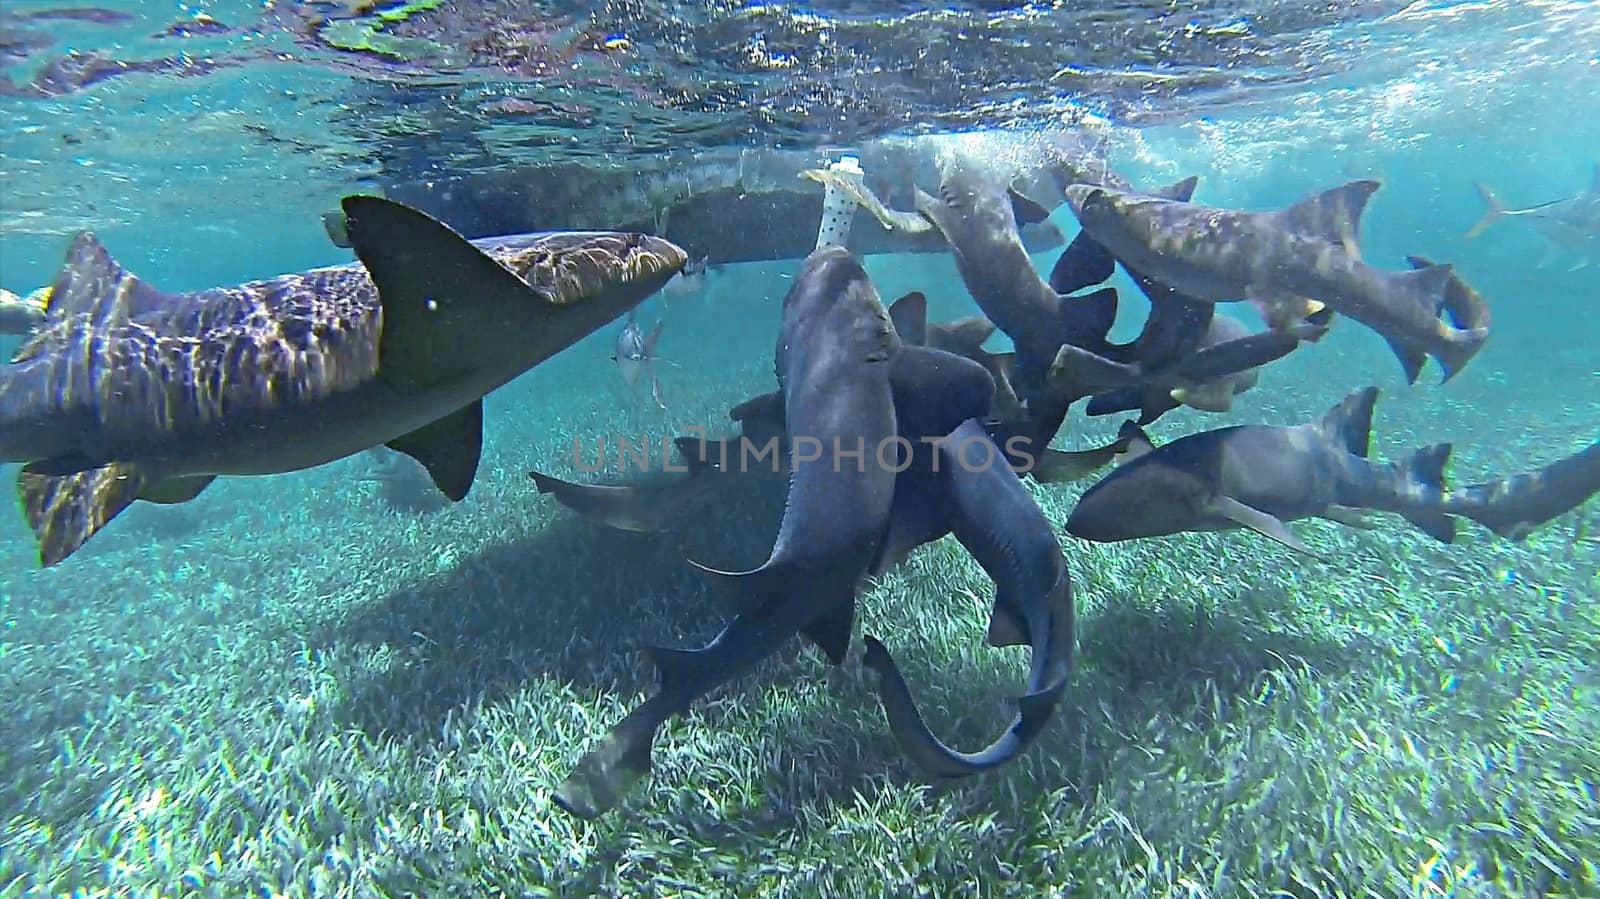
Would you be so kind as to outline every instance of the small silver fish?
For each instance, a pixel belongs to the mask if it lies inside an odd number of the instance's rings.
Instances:
[[[1514,216],[1520,217],[1549,241],[1552,246],[1566,249],[1578,255],[1573,270],[1588,266],[1590,258],[1600,258],[1600,164],[1596,164],[1590,188],[1575,195],[1522,208],[1507,208],[1490,188],[1480,183],[1474,186],[1489,209],[1465,235],[1469,239],[1478,236],[1501,218]],[[1555,257],[1553,253],[1540,262],[1541,267],[1548,264]]]
[[[630,310],[626,323],[617,336],[615,354],[612,358],[617,362],[623,377],[630,390],[634,390],[641,374],[648,375],[652,398],[662,410],[668,409],[662,399],[660,384],[655,367],[655,349],[665,321],[658,320],[648,337],[637,322],[636,313]]]

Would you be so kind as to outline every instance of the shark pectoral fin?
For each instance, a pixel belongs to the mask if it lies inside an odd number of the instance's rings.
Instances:
[[[1280,519],[1226,496],[1219,495],[1213,498],[1210,504],[1210,512],[1276,541],[1294,550],[1318,560],[1322,558],[1297,538]]]
[[[1016,225],[1019,229],[1027,225],[1043,222],[1049,218],[1050,212],[1043,205],[1019,191],[1014,187],[1008,187],[1007,192]]]
[[[159,504],[180,504],[192,500],[214,481],[215,475],[199,475],[189,477],[171,478],[151,484],[142,491],[137,498],[144,501]]]
[[[1081,297],[1062,296],[1059,301],[1058,310],[1061,331],[1055,336],[1064,344],[1089,345],[1104,343],[1115,322],[1119,306],[1119,296],[1115,287],[1105,287]]]
[[[1115,273],[1115,259],[1106,247],[1081,230],[1071,243],[1064,249],[1053,266],[1048,282],[1052,290],[1059,294],[1071,294],[1090,286],[1103,283]]]
[[[1392,338],[1386,338],[1387,343],[1400,363],[1408,384],[1414,385],[1417,381],[1426,362],[1427,354],[1422,350],[1408,345]]]
[[[1359,508],[1336,505],[1330,505],[1323,510],[1320,517],[1347,526],[1365,530],[1375,529],[1379,526]]]
[[[1138,366],[1114,362],[1078,346],[1062,345],[1049,369],[1047,378],[1051,388],[1064,396],[1079,397],[1128,386],[1139,382],[1141,373]]]
[[[342,202],[349,240],[377,288],[382,312],[378,376],[393,388],[404,393],[416,392],[475,370],[485,329],[523,327],[540,312],[555,306],[549,292],[535,288],[442,223],[412,208],[374,196],[347,196]]]
[[[482,442],[482,403],[480,399],[424,426],[387,442],[388,447],[411,457],[423,465],[438,488],[452,501],[464,500],[472,485],[479,462]]]
[[[25,515],[38,540],[42,565],[49,568],[67,558],[136,499],[148,484],[148,476],[134,463],[114,463],[61,476],[37,473],[30,465],[21,471],[18,483]]]
[[[801,634],[819,648],[830,663],[836,666],[842,664],[848,652],[852,631],[856,599],[852,596],[824,611],[801,628]]]

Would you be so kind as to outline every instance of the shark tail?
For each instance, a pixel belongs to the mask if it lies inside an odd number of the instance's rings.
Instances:
[[[1452,448],[1450,443],[1441,443],[1419,449],[1396,466],[1404,483],[1417,492],[1427,496],[1438,496],[1446,493],[1445,470]],[[1442,511],[1436,504],[1426,508],[1421,507],[1403,512],[1403,516],[1422,531],[1442,543],[1452,543],[1456,534],[1456,518]]]
[[[1451,491],[1446,500],[1447,508],[1488,528],[1502,538],[1519,542],[1546,523],[1585,503],[1600,491],[1600,439],[1583,450],[1535,471]]]
[[[891,729],[902,749],[929,775],[943,780],[970,776],[1003,766],[1028,748],[1050,720],[1067,683],[1065,676],[1018,699],[1018,714],[1011,727],[988,747],[975,753],[961,752],[950,747],[933,734],[923,718],[904,678],[887,648],[876,637],[865,635],[866,650],[862,663],[878,674],[880,700]]]
[[[1465,238],[1470,239],[1477,237],[1509,212],[1491,189],[1484,184],[1475,182],[1473,186],[1488,208],[1480,218],[1465,234]]]
[[[1395,276],[1409,282],[1421,300],[1429,317],[1438,320],[1438,335],[1425,346],[1389,339],[1389,343],[1406,372],[1408,383],[1416,383],[1426,355],[1432,355],[1440,366],[1445,383],[1454,377],[1482,347],[1489,335],[1487,303],[1457,275],[1450,264],[1434,264],[1420,257],[1411,256],[1407,259],[1413,270]],[[1451,324],[1442,321],[1447,316]]]
[[[611,729],[604,741],[584,757],[553,794],[553,801],[566,812],[585,819],[596,818],[619,805],[636,784],[650,774],[653,740],[661,724],[677,711],[681,702],[676,695],[663,690],[635,709]]]

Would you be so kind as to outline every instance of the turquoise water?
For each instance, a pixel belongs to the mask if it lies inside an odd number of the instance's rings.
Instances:
[[[588,526],[532,489],[531,468],[574,479],[574,435],[727,430],[727,407],[772,387],[772,341],[797,259],[717,267],[701,292],[648,299],[640,321],[662,319],[664,414],[632,396],[610,362],[617,325],[610,325],[488,397],[482,466],[467,500],[445,505],[406,459],[387,477],[366,454],[283,476],[222,479],[190,504],[133,506],[60,566],[40,569],[35,541],[14,503],[0,517],[0,896],[61,895],[1600,895],[1599,753],[1600,561],[1593,502],[1514,544],[1473,526],[1443,547],[1391,520],[1368,532],[1313,521],[1290,526],[1333,561],[1315,564],[1241,531],[1097,546],[1060,534],[1079,593],[1080,656],[1061,718],[1023,761],[966,785],[931,790],[897,751],[857,657],[835,671],[808,651],[790,652],[719,692],[656,741],[656,771],[623,812],[591,824],[565,816],[549,799],[560,779],[653,685],[633,660],[642,645],[698,646],[722,621],[716,598],[683,566],[677,539]],[[401,63],[295,38],[309,16],[341,14],[333,4],[110,4],[112,23],[26,18],[64,5],[20,0],[0,6],[0,35],[43,34],[48,42],[0,68],[15,89],[0,97],[0,285],[21,295],[52,282],[72,233],[91,228],[124,266],[165,291],[195,290],[348,261],[319,218],[346,193],[378,189],[406,165],[427,175],[575,158],[641,171],[662,163],[650,148],[818,147],[818,160],[881,136],[979,125],[1045,131],[1090,112],[1109,121],[1111,163],[1140,185],[1200,175],[1199,202],[1266,210],[1357,177],[1383,181],[1362,225],[1364,258],[1385,269],[1416,253],[1449,263],[1490,302],[1494,332],[1482,354],[1444,386],[1432,366],[1409,388],[1380,338],[1351,321],[1271,367],[1226,416],[1174,411],[1151,429],[1158,442],[1229,423],[1297,424],[1366,384],[1381,386],[1374,455],[1391,460],[1430,442],[1454,441],[1453,480],[1465,484],[1532,469],[1589,445],[1600,427],[1600,258],[1547,257],[1544,238],[1513,220],[1465,240],[1482,209],[1474,181],[1518,207],[1582,192],[1600,160],[1600,7],[1582,2],[1210,7],[1186,26],[1167,8],[1091,16],[1033,7],[872,17],[848,4],[787,12],[784,4],[505,4],[551,48],[625,33],[629,51],[578,50],[546,72],[501,70],[458,49]],[[951,539],[928,547],[862,596],[863,633],[893,631],[938,729],[976,746],[1003,723],[1022,658],[981,646],[988,582]],[[701,511],[690,529],[702,556],[733,568],[765,558],[782,498],[759,494]],[[67,51],[229,61],[210,75],[126,74],[43,98],[20,89]],[[936,321],[975,311],[947,253],[868,256],[865,267],[883,298],[924,290]],[[965,63],[966,94],[878,65],[946,28],[1020,49]],[[528,120],[483,112],[485,97],[555,98],[590,110]],[[1099,446],[1121,420],[1073,414],[1056,445]],[[1058,531],[1085,484],[1028,488]],[[203,38],[151,37],[201,11],[236,30]],[[1124,304],[1113,337],[1137,334],[1146,307],[1119,271]],[[413,15],[406,31],[467,13],[461,3]],[[767,55],[758,67],[742,49],[758,34]]]

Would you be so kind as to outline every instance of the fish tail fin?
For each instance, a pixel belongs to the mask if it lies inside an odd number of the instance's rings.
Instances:
[[[1506,208],[1491,189],[1482,183],[1476,182],[1472,185],[1487,208],[1485,212],[1473,226],[1465,233],[1464,238],[1471,239],[1477,237],[1507,213]]]
[[[1319,428],[1329,440],[1337,442],[1353,455],[1363,458],[1368,456],[1371,430],[1375,405],[1379,392],[1378,387],[1368,387],[1351,393],[1338,405],[1325,414],[1319,423]]]
[[[38,540],[41,560],[43,567],[54,566],[75,552],[92,536],[132,503],[149,484],[149,478],[138,466],[127,463],[112,464],[61,475],[44,474],[25,466],[20,475],[18,483],[25,515]]]
[[[1481,348],[1488,338],[1489,330],[1486,326],[1463,330],[1453,330],[1445,343],[1444,347],[1434,354],[1443,372],[1442,382],[1447,382],[1454,377]]]
[[[653,741],[659,726],[683,704],[678,696],[663,691],[633,710],[612,728],[602,743],[586,755],[566,778],[552,796],[553,801],[567,813],[586,819],[596,818],[620,804],[635,785],[650,773]]]
[[[1405,484],[1415,492],[1431,495],[1441,495],[1446,492],[1445,471],[1452,449],[1451,443],[1441,443],[1419,449],[1396,465]],[[1452,543],[1456,534],[1456,518],[1435,508],[1411,510],[1403,513],[1405,518],[1425,533],[1444,544]]]
[[[1488,327],[1454,328],[1442,319],[1456,304],[1452,298],[1468,291],[1449,264],[1435,264],[1389,275],[1399,289],[1406,292],[1421,308],[1422,313],[1436,322],[1438,340],[1431,341],[1425,352],[1433,356],[1444,371],[1446,381],[1460,370],[1481,347],[1488,337]],[[1412,381],[1420,367],[1413,358],[1418,347],[1405,348],[1401,343],[1390,341]]]

